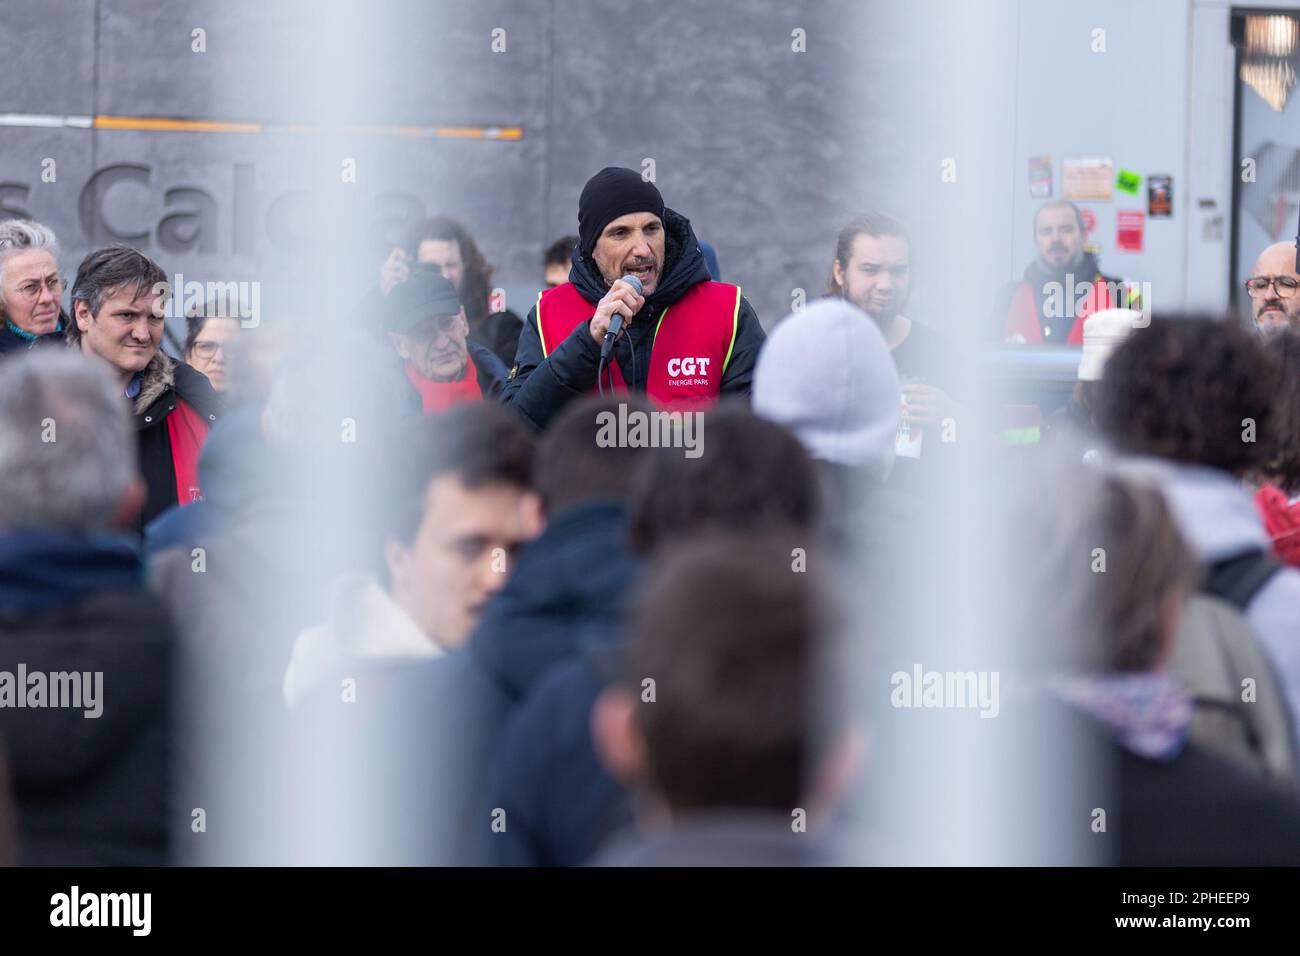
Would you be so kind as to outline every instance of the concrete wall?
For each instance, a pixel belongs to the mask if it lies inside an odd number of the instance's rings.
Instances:
[[[679,0],[650,4],[619,0],[428,2],[385,0],[351,8],[242,0],[208,0],[162,5],[146,0],[0,0],[0,113],[181,118],[285,124],[330,121],[362,124],[520,126],[521,142],[376,135],[313,136],[300,133],[168,132],[0,127],[0,204],[4,215],[29,215],[53,225],[65,247],[68,274],[91,246],[121,237],[155,254],[167,271],[201,279],[257,279],[289,257],[330,259],[329,242],[344,230],[362,229],[367,261],[348,264],[370,281],[404,220],[441,211],[463,218],[481,242],[516,310],[523,311],[538,287],[542,246],[561,233],[576,231],[576,200],[585,178],[603,166],[654,160],[662,193],[717,248],[726,278],[741,283],[766,322],[788,311],[794,286],[821,289],[836,224],[875,197],[846,180],[846,171],[874,157],[846,150],[841,132],[870,119],[876,103],[849,88],[861,48],[852,39],[873,17],[867,5],[834,1],[797,14],[780,0],[706,5]],[[340,186],[340,164],[347,157],[357,160],[357,183]],[[807,30],[807,54],[791,51],[793,29]],[[495,28],[505,29],[505,52],[490,49]],[[206,53],[192,51],[195,28],[205,30]],[[55,160],[55,181],[42,182],[44,159]]]
[[[1145,176],[1139,195],[1092,205],[1105,269],[1151,283],[1157,307],[1226,305],[1228,249],[1231,190],[1232,57],[1226,0],[1123,0],[900,4],[830,0],[797,10],[781,0],[637,3],[632,0],[393,0],[328,7],[295,1],[201,0],[162,5],[146,0],[0,0],[0,113],[181,118],[288,124],[522,127],[519,142],[366,134],[164,132],[0,126],[0,214],[28,214],[54,225],[66,248],[69,274],[90,246],[122,236],[156,254],[169,273],[214,280],[257,279],[297,267],[344,296],[356,296],[409,219],[441,211],[462,218],[479,239],[515,309],[522,312],[536,294],[543,245],[576,227],[576,200],[585,178],[604,165],[653,163],[665,198],[717,247],[725,278],[742,284],[767,325],[788,311],[796,291],[821,292],[837,226],[858,210],[882,207],[909,222],[917,242],[912,312],[954,332],[982,327],[997,284],[1019,275],[1033,254],[1027,158],[1048,153],[1060,196],[1063,157],[1101,154]],[[1174,218],[1147,222],[1143,253],[1115,249],[1115,211],[1146,206],[1146,175],[1174,175]],[[344,159],[356,160],[356,183],[339,181]],[[192,51],[195,28],[205,30],[206,53]],[[1093,52],[1094,29],[1105,29],[1106,52]],[[947,159],[956,160],[955,182],[939,177]],[[493,30],[504,30],[505,51],[492,52]],[[803,30],[806,53],[792,51],[794,30]]]

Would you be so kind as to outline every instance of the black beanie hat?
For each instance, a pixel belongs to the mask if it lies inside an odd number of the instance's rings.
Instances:
[[[589,257],[600,235],[608,224],[621,216],[637,212],[649,212],[663,219],[664,203],[661,195],[654,183],[646,181],[634,170],[617,167],[606,167],[589,179],[580,196],[578,213],[579,229],[579,247],[583,257]]]
[[[453,284],[438,271],[427,267],[417,267],[407,280],[396,285],[388,295],[384,310],[387,330],[400,332],[408,330],[427,318],[457,314],[461,307],[461,302]]]

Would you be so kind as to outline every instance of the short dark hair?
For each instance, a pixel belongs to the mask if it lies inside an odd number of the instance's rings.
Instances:
[[[454,473],[463,485],[473,489],[501,483],[529,490],[532,478],[533,438],[515,418],[494,402],[465,404],[419,421],[405,453],[397,457],[391,482],[386,537],[406,542],[413,540],[423,520],[426,494],[429,486],[437,477]]]
[[[1038,218],[1042,212],[1052,208],[1068,208],[1073,212],[1077,226],[1081,235],[1086,235],[1086,228],[1081,209],[1073,202],[1062,199],[1056,199],[1045,202],[1038,207],[1034,214],[1033,221],[1033,229],[1036,233]]]
[[[1268,336],[1264,339],[1265,349],[1279,366],[1280,376],[1275,422],[1267,443],[1272,455],[1258,478],[1274,483],[1290,496],[1300,494],[1300,333],[1289,329]]]
[[[74,321],[69,323],[68,335],[74,341],[79,338],[79,331],[75,321],[76,302],[85,302],[92,316],[97,317],[105,299],[112,293],[124,287],[131,287],[134,297],[142,295],[160,284],[166,284],[166,276],[160,266],[136,249],[122,245],[111,245],[91,252],[82,261],[78,268],[71,292]]]
[[[1220,321],[1205,315],[1169,315],[1154,317],[1149,327],[1137,330],[1106,362],[1095,418],[1103,434],[1122,452],[1155,456],[1217,468],[1239,477],[1254,472],[1268,459],[1267,439],[1272,432],[1280,376],[1275,360],[1265,352],[1256,335],[1229,321]],[[1242,440],[1251,420],[1257,440]]]
[[[424,240],[454,241],[458,246],[464,267],[464,276],[459,293],[468,320],[473,323],[483,319],[488,313],[488,301],[493,271],[468,229],[457,220],[442,215],[418,221],[408,229],[403,244],[413,263],[417,260],[419,247]]]
[[[651,573],[634,606],[630,680],[637,691],[645,677],[655,681],[655,702],[637,704],[634,719],[643,739],[650,786],[673,811],[748,807],[789,812],[802,803],[814,759],[810,721],[814,708],[818,639],[825,630],[813,575],[791,571],[789,542],[782,536],[709,536],[670,550]]]
[[[578,242],[578,236],[563,236],[550,244],[544,251],[543,264],[544,268],[553,265],[568,265],[571,261],[572,253]]]
[[[814,528],[819,513],[818,478],[812,462],[800,441],[780,425],[758,417],[742,405],[722,405],[704,414],[701,455],[689,459],[679,452],[648,456],[641,461],[633,486],[628,526],[632,549],[644,555],[654,550],[660,541],[712,530],[731,531],[790,525],[805,531]]]
[[[847,268],[851,255],[853,243],[860,234],[874,237],[899,237],[908,245],[910,259],[911,241],[906,229],[900,221],[882,212],[869,212],[852,220],[841,229],[837,237],[834,261],[839,263],[842,268]],[[834,268],[832,264],[827,284],[827,294],[834,297],[843,297],[843,289],[835,279]]]
[[[640,459],[655,449],[615,445],[603,447],[597,442],[601,413],[618,414],[621,405],[629,412],[651,413],[654,409],[647,401],[624,394],[621,398],[590,396],[569,404],[548,427],[537,443],[534,468],[535,486],[547,515],[553,514],[568,505],[599,498],[621,501],[628,499]]]
[[[200,309],[196,308],[186,315],[186,324],[187,328],[183,351],[187,355],[193,350],[198,338],[206,324],[213,319],[223,319],[240,320],[240,316],[221,314],[230,310],[222,308],[222,303],[215,301],[208,303]]]

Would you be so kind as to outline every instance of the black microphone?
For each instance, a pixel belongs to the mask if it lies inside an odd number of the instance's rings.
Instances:
[[[600,356],[602,360],[608,359],[614,342],[622,327],[625,318],[621,312],[617,312],[612,316],[610,324],[602,344]],[[641,282],[635,275],[625,275],[619,280],[630,285],[638,295],[642,295],[643,287]]]

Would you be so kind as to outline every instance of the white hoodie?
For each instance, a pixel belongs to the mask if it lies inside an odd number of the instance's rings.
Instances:
[[[1139,480],[1146,479],[1162,490],[1185,539],[1201,563],[1209,564],[1253,548],[1271,550],[1270,540],[1251,494],[1232,476],[1217,469],[1150,458],[1141,458],[1118,462],[1116,471]],[[1300,741],[1300,633],[1300,570],[1284,566],[1257,592],[1244,613],[1271,660],[1288,701],[1297,735]]]
[[[421,630],[405,611],[368,576],[346,575],[334,583],[330,616],[325,624],[303,630],[296,639],[283,682],[284,697],[290,709],[295,709],[309,693],[351,661],[393,662],[443,657],[444,651]]]

